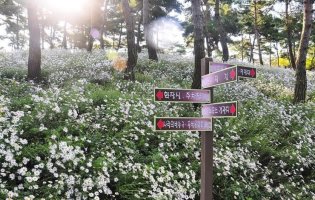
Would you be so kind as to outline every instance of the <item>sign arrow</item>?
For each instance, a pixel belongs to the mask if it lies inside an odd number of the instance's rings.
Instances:
[[[156,95],[157,99],[161,101],[164,97],[163,92],[162,92],[159,90]]]
[[[236,73],[234,68],[230,73],[230,77],[233,81],[235,79]]]
[[[255,77],[256,73],[254,69],[251,69],[250,75],[253,77]]]
[[[161,129],[165,126],[165,124],[163,120],[161,119],[160,119],[157,124],[158,128]]]
[[[230,108],[230,111],[233,116],[236,111],[236,108],[234,103],[233,103]]]

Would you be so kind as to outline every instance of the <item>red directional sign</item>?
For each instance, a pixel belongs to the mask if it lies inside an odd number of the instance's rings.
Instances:
[[[235,102],[217,103],[210,104],[206,104],[202,105],[201,110],[202,116],[205,117],[212,117],[216,118],[229,117],[237,117],[237,103],[235,100]]]
[[[248,67],[241,66],[237,66],[238,75],[239,77],[252,78],[256,78],[256,68]]]
[[[231,82],[237,81],[237,77],[238,75],[236,66],[232,67],[231,67],[205,75],[201,77],[201,84],[202,88],[208,88],[219,85]]]
[[[173,118],[169,117],[155,117],[154,120],[154,130],[157,131],[211,131],[212,129],[212,120],[211,118],[207,118],[187,117],[177,117]]]
[[[169,89],[159,88],[155,88],[154,91],[155,97],[155,101],[161,101],[165,102],[167,101],[174,102],[193,103],[209,103],[210,101],[210,91],[208,90],[187,89]]]

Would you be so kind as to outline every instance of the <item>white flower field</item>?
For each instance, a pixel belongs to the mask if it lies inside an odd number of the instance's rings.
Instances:
[[[198,132],[153,132],[153,116],[191,117],[200,115],[200,110],[195,111],[193,105],[189,104],[162,103],[154,102],[153,88],[190,88],[193,69],[193,59],[177,56],[161,55],[162,59],[159,63],[148,61],[145,55],[140,55],[136,71],[136,82],[123,81],[123,72],[117,72],[103,50],[90,53],[83,51],[50,50],[43,53],[42,66],[43,82],[39,85],[25,81],[27,73],[27,56],[26,52],[0,53],[0,199],[166,199],[198,199],[200,191],[200,141]],[[257,79],[248,79],[214,88],[215,102],[238,101],[239,109],[237,118],[223,119],[214,119],[214,154],[214,199],[237,199],[246,200],[269,199],[315,199],[315,72],[308,72],[308,101],[304,104],[292,104],[295,79],[293,70],[270,67],[257,67]]]

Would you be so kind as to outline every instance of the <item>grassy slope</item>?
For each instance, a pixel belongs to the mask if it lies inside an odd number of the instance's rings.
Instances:
[[[153,116],[198,116],[200,111],[194,111],[190,104],[153,103],[153,87],[189,88],[191,82],[192,64],[188,59],[177,57],[166,57],[160,63],[153,63],[141,58],[137,67],[137,81],[133,83],[122,81],[122,74],[112,69],[110,61],[106,60],[103,52],[95,52],[91,54],[80,52],[53,51],[44,53],[43,66],[45,82],[42,86],[33,85],[24,81],[26,70],[26,57],[25,53],[1,54],[0,107],[0,150],[2,195],[19,195],[19,198],[31,195],[38,197],[55,198],[80,196],[125,199],[189,199],[198,198],[199,182],[199,153],[200,147],[198,133],[193,132],[165,133],[153,133],[152,128]],[[314,140],[315,134],[315,74],[309,74],[309,100],[306,104],[296,105],[291,104],[294,80],[294,73],[289,70],[264,67],[259,67],[257,80],[246,80],[215,88],[215,102],[235,100],[239,101],[239,118],[215,120],[215,194],[217,199],[313,199],[315,188],[315,156]],[[24,187],[13,192],[17,184]],[[30,182],[28,177],[36,177]],[[14,174],[15,178],[10,178],[10,174]],[[23,174],[23,167],[28,170]]]

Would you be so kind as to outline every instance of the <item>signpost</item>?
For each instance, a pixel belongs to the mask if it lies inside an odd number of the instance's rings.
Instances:
[[[220,118],[225,117],[223,118],[230,117],[237,117],[237,101],[233,101],[235,102],[218,103],[208,104],[203,104],[201,107],[201,113],[203,117],[209,117]]]
[[[219,103],[213,103],[213,87],[219,85],[238,81],[238,77],[251,78],[256,78],[257,72],[255,68],[234,65],[223,63],[210,62],[210,58],[203,58],[201,61],[201,86],[204,90],[176,89],[172,89],[154,88],[154,95],[155,101],[162,102],[174,102],[197,103],[208,103],[202,105],[201,110],[202,118],[190,117],[154,117],[154,131],[200,131],[201,139],[201,187],[200,200],[213,200],[213,128],[213,118],[237,117],[238,106],[236,101]]]
[[[184,117],[177,117],[173,118],[169,117],[155,117],[154,122],[155,131],[211,131],[212,129],[212,119],[210,118],[204,118]]]
[[[173,102],[192,103],[210,103],[210,91],[206,90],[188,89],[171,89],[159,88],[155,88],[154,91],[155,97],[155,101],[161,101],[166,102],[168,101]]]
[[[201,169],[200,167],[201,173],[201,183],[200,200],[213,200],[213,186],[212,188],[213,182],[213,130],[211,131],[201,131],[200,133],[201,145]],[[204,75],[209,74],[209,69],[210,71],[209,64],[210,58],[203,58],[201,61],[201,77]],[[213,101],[213,88],[206,89],[210,91],[211,95],[211,104]]]
[[[237,81],[237,77],[238,75],[237,70],[237,66],[232,67],[228,68],[227,68],[216,72],[204,75],[201,78],[201,85],[203,89],[208,88],[219,85],[231,82],[233,82]]]

